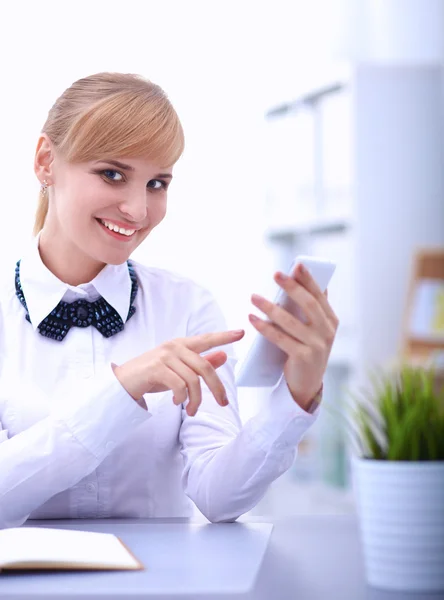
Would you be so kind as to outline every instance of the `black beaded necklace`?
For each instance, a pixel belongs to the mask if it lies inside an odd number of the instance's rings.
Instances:
[[[38,330],[41,335],[57,341],[63,341],[72,326],[84,328],[92,325],[107,338],[113,336],[124,329],[124,324],[119,314],[104,298],[100,298],[93,302],[81,299],[70,303],[61,301],[39,325]],[[134,315],[137,309],[133,306],[138,290],[138,284],[133,265],[127,260],[128,270],[132,285],[131,289],[130,304],[127,321]],[[20,279],[20,260],[16,263],[15,276],[15,283],[16,295],[26,311],[26,320],[31,321]]]

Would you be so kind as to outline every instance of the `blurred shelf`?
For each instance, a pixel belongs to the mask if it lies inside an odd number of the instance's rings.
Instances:
[[[285,241],[303,235],[318,235],[342,232],[350,229],[352,224],[350,218],[313,218],[302,222],[277,226],[270,226],[265,231],[265,236],[268,241]]]
[[[311,106],[316,104],[327,96],[340,92],[346,88],[346,81],[336,81],[307,93],[292,101],[283,103],[275,106],[266,113],[266,118],[270,119],[278,117],[282,117],[295,112],[308,105]]]
[[[432,368],[437,378],[444,380],[444,350],[426,356],[424,355],[400,355],[393,358],[393,360],[387,362],[387,368],[398,369],[403,365],[407,365],[420,368],[428,369]]]

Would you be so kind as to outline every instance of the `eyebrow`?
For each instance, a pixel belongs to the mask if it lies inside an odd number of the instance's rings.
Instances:
[[[98,162],[110,164],[124,170],[131,171],[135,171],[134,167],[131,166],[116,160],[99,160]],[[172,179],[173,177],[174,176],[170,173],[160,173],[154,177],[161,178],[159,177]]]

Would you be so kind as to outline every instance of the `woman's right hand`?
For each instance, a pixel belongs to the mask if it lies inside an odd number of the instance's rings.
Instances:
[[[201,402],[202,396],[199,375],[203,378],[219,404],[225,407],[228,403],[225,388],[215,370],[227,361],[227,354],[221,350],[201,356],[200,353],[215,347],[239,341],[244,335],[244,330],[201,334],[195,336],[173,339],[119,366],[113,365],[115,375],[125,389],[138,403],[144,394],[169,390],[173,391],[175,404],[182,404],[189,398],[189,402],[186,409],[188,415],[194,416]]]

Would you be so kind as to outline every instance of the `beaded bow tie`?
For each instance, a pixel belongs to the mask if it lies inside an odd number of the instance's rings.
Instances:
[[[100,298],[92,302],[82,299],[69,303],[61,301],[38,326],[38,330],[41,335],[57,341],[63,341],[72,326],[84,328],[92,325],[107,338],[116,334],[124,329],[124,324],[119,314],[104,298]],[[127,261],[128,270],[132,285],[131,290],[130,305],[127,322],[137,310],[133,305],[138,291],[138,281],[131,262]],[[26,311],[26,320],[31,321],[25,298],[20,281],[20,260],[16,263],[15,276],[16,295]]]

